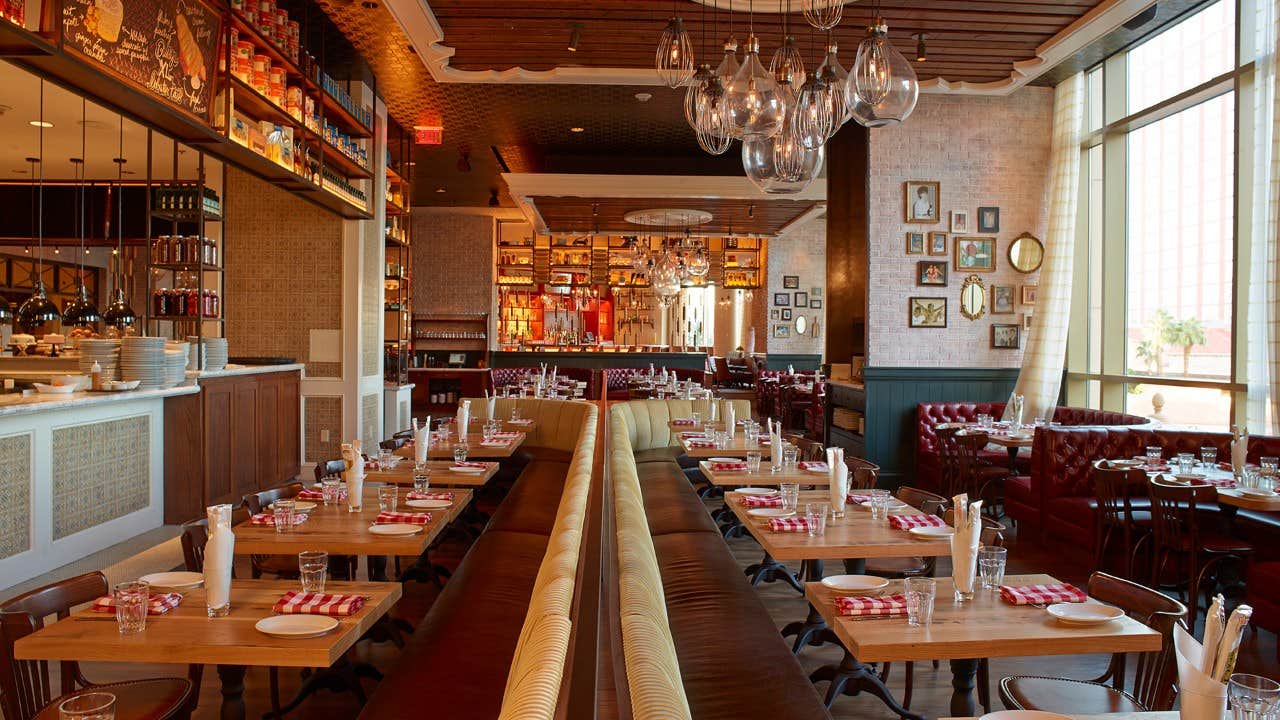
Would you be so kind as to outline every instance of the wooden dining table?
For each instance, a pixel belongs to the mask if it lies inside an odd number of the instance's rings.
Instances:
[[[482,444],[483,438],[481,433],[470,432],[467,436],[468,454],[468,459],[482,459],[509,458],[525,441],[527,434],[522,431],[518,431],[514,437],[504,437],[502,445],[487,446]],[[428,457],[432,459],[449,459],[453,457],[454,445],[453,441],[446,442],[434,441],[428,452]],[[401,457],[414,459],[414,447],[407,445],[396,450],[395,454]]]
[[[715,470],[711,461],[703,460],[699,462],[699,470],[711,485],[724,488],[756,486],[774,487],[781,483],[794,483],[805,485],[827,487],[829,483],[829,476],[826,471],[814,472],[797,469],[773,471],[769,463],[762,463],[759,473],[749,473],[744,470]]]
[[[678,441],[682,450],[690,457],[695,458],[727,457],[744,458],[749,451],[760,451],[762,458],[770,458],[771,446],[767,441],[760,441],[753,446],[749,446],[744,432],[739,431],[725,448],[705,447],[690,447],[691,438],[678,436]]]
[[[864,678],[876,675],[863,663],[950,660],[953,692],[950,704],[950,714],[962,717],[975,714],[974,688],[979,659],[997,657],[1033,657],[1082,654],[1158,651],[1162,646],[1162,636],[1155,630],[1126,616],[1101,625],[1071,626],[1054,621],[1043,609],[1030,605],[1016,606],[1002,600],[999,592],[977,588],[972,601],[957,605],[953,600],[954,586],[950,578],[938,578],[932,622],[928,627],[911,627],[905,618],[859,619],[839,615],[833,601],[843,593],[813,581],[805,585],[806,597],[839,639],[847,654],[839,666],[822,667],[811,676],[815,681],[830,680],[827,696],[830,700],[842,693],[868,689]],[[1058,583],[1055,578],[1042,574],[1005,576],[1006,586]],[[920,717],[902,709],[892,697],[882,697],[893,711],[905,717]],[[902,593],[902,581],[894,581],[878,595]]]
[[[246,667],[329,668],[340,662],[354,643],[394,606],[403,593],[399,583],[330,581],[325,592],[364,595],[367,602],[351,617],[338,618],[338,627],[323,636],[301,639],[284,639],[264,634],[255,628],[255,623],[273,614],[273,605],[288,591],[301,589],[297,580],[259,580],[237,579],[232,582],[230,614],[212,619],[207,614],[203,588],[186,592],[181,604],[163,615],[149,616],[142,633],[123,635],[118,631],[114,614],[82,610],[22,638],[14,644],[15,657],[25,660],[216,665],[222,692],[221,720],[244,720],[246,711],[243,694]]]
[[[473,488],[485,486],[498,471],[501,466],[496,462],[487,462],[484,472],[459,472],[453,469],[453,460],[430,460],[425,464],[430,473],[430,488],[443,487],[462,487]],[[366,481],[391,483],[406,486],[412,486],[413,482],[414,462],[402,462],[393,469],[384,471],[366,471]]]

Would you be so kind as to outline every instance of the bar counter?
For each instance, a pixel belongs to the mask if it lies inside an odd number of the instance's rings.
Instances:
[[[708,355],[703,352],[682,352],[656,351],[624,352],[593,347],[589,350],[521,351],[494,351],[490,353],[490,364],[494,367],[536,367],[543,363],[563,367],[598,369],[616,367],[633,367],[646,368],[651,364],[657,368],[703,369]]]

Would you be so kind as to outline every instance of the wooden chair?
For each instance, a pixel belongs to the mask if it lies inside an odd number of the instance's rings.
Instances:
[[[989,463],[981,459],[979,454],[988,443],[989,437],[986,433],[976,432],[964,432],[954,434],[957,450],[959,475],[956,494],[963,492],[968,494],[970,498],[981,498],[984,502],[984,511],[989,511],[993,517],[999,517],[1004,513],[996,511],[997,502],[1003,502],[1003,484],[1010,474],[1010,470]]]
[[[345,461],[340,458],[338,459],[318,462],[314,467],[315,482],[320,483],[324,477],[338,476],[346,470]]]
[[[282,485],[258,492],[244,495],[242,499],[243,506],[247,508],[251,514],[259,514],[277,500],[294,498],[304,489],[302,483],[294,482]]]
[[[185,568],[191,572],[203,572],[204,552],[209,535],[208,517],[186,522],[182,526],[181,544],[183,549]],[[232,527],[249,519],[250,513],[246,507],[242,506],[232,509],[231,521]]]
[[[850,490],[866,490],[875,487],[878,478],[879,466],[863,458],[846,456],[845,461],[850,473]]]
[[[1144,471],[1136,468],[1124,469],[1111,467],[1108,460],[1098,460],[1093,463],[1092,477],[1097,507],[1094,565],[1099,569],[1103,568],[1108,545],[1116,533],[1121,533],[1125,555],[1123,574],[1127,578],[1133,579],[1133,563],[1140,547],[1151,536],[1151,513],[1147,511],[1134,511],[1132,501],[1133,497],[1141,497],[1147,494],[1148,477]]]
[[[1189,611],[1187,622],[1190,627],[1194,627],[1198,609],[1200,589],[1204,587],[1206,598],[1212,592],[1213,583],[1205,584],[1205,580],[1223,562],[1234,559],[1246,564],[1254,553],[1254,547],[1246,541],[1223,535],[1203,532],[1200,528],[1197,505],[1212,505],[1216,500],[1216,489],[1210,486],[1188,486],[1167,481],[1161,476],[1156,476],[1148,483],[1152,509],[1153,546],[1152,585],[1158,588],[1170,561],[1185,568],[1186,594]]]
[[[999,685],[1000,697],[1007,708],[1018,710],[1037,710],[1087,715],[1106,713],[1126,714],[1139,712],[1171,710],[1176,696],[1177,671],[1173,645],[1174,626],[1186,626],[1187,606],[1148,587],[1101,572],[1095,572],[1088,582],[1088,595],[1118,607],[1130,617],[1158,631],[1163,639],[1161,650],[1137,654],[1133,690],[1126,693],[1126,654],[1114,654],[1106,672],[1100,677],[1090,681],[1036,676],[1013,676],[1002,679]]]
[[[42,709],[61,702],[64,697],[83,687],[112,693],[117,699],[116,716],[122,718],[153,718],[159,720],[189,717],[196,701],[192,680],[178,677],[137,680],[96,685],[86,680],[77,661],[60,662],[60,691],[55,697],[51,687],[48,661],[17,660],[12,650],[18,640],[43,628],[47,617],[55,615],[57,622],[66,619],[73,608],[93,601],[110,592],[106,577],[100,572],[95,571],[54,583],[23,594],[0,605],[0,706],[7,720],[32,720]]]
[[[796,445],[799,451],[799,461],[808,462],[821,462],[826,460],[826,447],[820,442],[816,441],[797,435],[789,435],[786,440]],[[845,464],[848,465],[848,459]]]
[[[960,481],[959,452],[955,437],[960,428],[957,427],[944,427],[936,430],[937,447],[941,464],[941,475],[939,485],[939,492],[946,497],[953,497],[960,492]]]

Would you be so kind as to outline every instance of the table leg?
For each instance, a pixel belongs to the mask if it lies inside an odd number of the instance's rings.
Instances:
[[[793,654],[797,655],[805,645],[821,646],[827,639],[825,631],[827,627],[825,622],[815,608],[810,603],[807,616],[803,621],[790,623],[781,630],[782,637],[797,636],[793,644]],[[821,579],[823,575],[823,560],[806,560],[802,572],[807,581],[816,581]]]
[[[855,559],[846,559],[843,561],[846,573],[849,574],[861,575],[866,573],[866,562],[865,558],[857,558]]]
[[[379,555],[377,556],[367,556],[366,558],[369,580],[375,582],[387,581],[386,567],[387,569],[387,557]]]
[[[1009,468],[1016,476],[1017,468],[1017,460],[1019,452],[1019,448],[1016,446],[1011,446],[1007,448],[1007,452],[1009,459]]]
[[[783,564],[774,559],[767,552],[761,562],[752,565],[744,570],[744,573],[752,578],[750,583],[753,587],[761,582],[773,582],[780,579],[786,582],[798,592],[803,593],[803,588],[796,576]]]
[[[957,717],[971,717],[975,715],[975,702],[974,697],[975,681],[979,663],[978,659],[952,659],[950,663],[952,674],[952,680],[953,692],[950,704],[950,715]]]
[[[244,720],[246,716],[246,709],[243,697],[246,667],[238,665],[217,665],[217,671],[221,684],[222,703],[220,710],[220,720]]]
[[[846,649],[840,665],[828,665],[820,668],[810,675],[810,681],[814,683],[829,681],[829,685],[824,698],[824,705],[829,709],[836,698],[842,694],[852,696],[866,692],[880,699],[888,709],[904,720],[924,720],[924,716],[911,712],[900,705],[873,669],[861,663]]]

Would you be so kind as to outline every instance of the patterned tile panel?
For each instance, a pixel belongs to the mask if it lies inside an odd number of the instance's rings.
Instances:
[[[381,439],[379,431],[378,398],[377,394],[361,396],[361,435],[365,453],[373,452],[376,454],[376,449]]]
[[[361,328],[360,339],[361,376],[382,375],[382,351],[381,334],[383,326],[384,276],[385,242],[374,222],[362,223],[362,279],[360,305]]]
[[[53,430],[52,447],[53,469],[53,538],[57,540],[144,508],[148,505],[151,479],[150,464],[150,416],[138,416],[124,419],[59,428]]]
[[[343,397],[308,396],[304,398],[305,426],[305,460],[312,463],[338,458],[340,454]],[[321,441],[321,431],[329,430],[329,441]]]
[[[31,483],[32,463],[31,455],[32,437],[29,433],[0,438],[0,467],[5,469],[0,475],[0,496],[5,500],[0,505],[0,559],[9,557],[30,550]]]

